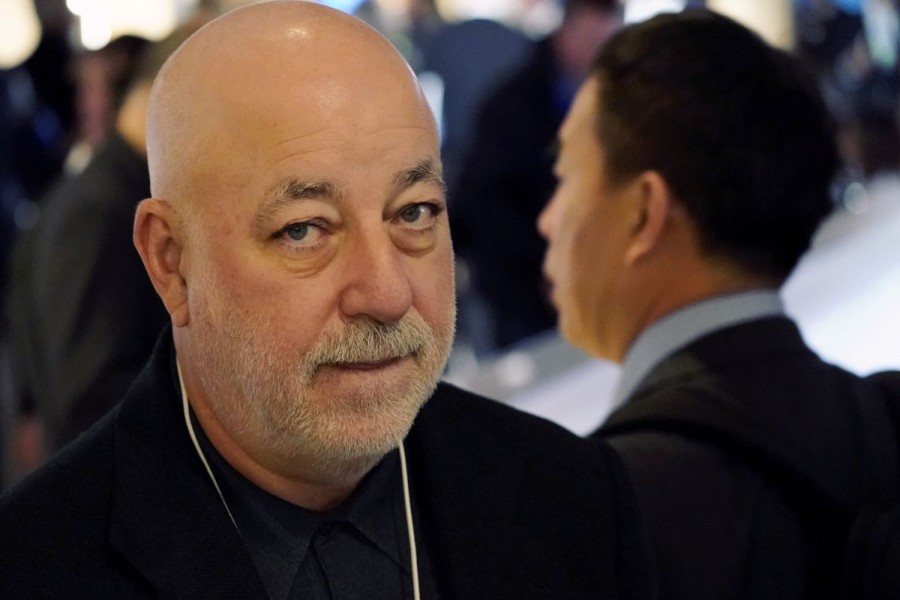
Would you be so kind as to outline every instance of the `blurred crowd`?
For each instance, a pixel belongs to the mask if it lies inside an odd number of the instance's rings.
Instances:
[[[98,50],[85,50],[73,42],[76,23],[63,0],[34,0],[43,34],[35,52],[21,64],[0,71],[0,286],[4,308],[0,322],[0,393],[7,482],[77,435],[122,395],[150,352],[166,317],[131,247],[129,222],[137,202],[150,194],[142,138],[143,118],[150,82],[166,57],[208,17],[202,13],[159,42],[124,34]],[[623,6],[616,0],[569,0],[565,2],[523,2],[503,19],[444,17],[433,0],[410,0],[400,16],[368,0],[354,10],[393,41],[414,68],[438,117],[457,262],[459,321],[458,353],[484,360],[555,328],[556,316],[546,297],[541,267],[545,246],[534,225],[556,182],[552,170],[555,136],[594,53],[623,22]],[[794,4],[796,52],[813,66],[840,127],[845,174],[834,190],[839,211],[853,198],[845,191],[900,169],[900,136],[897,129],[898,61],[898,16],[894,1],[797,0]],[[218,2],[200,2],[199,9],[222,10]]]

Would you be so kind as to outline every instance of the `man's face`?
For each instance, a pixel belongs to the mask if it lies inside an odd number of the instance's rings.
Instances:
[[[597,356],[616,359],[619,351],[610,333],[612,325],[621,307],[616,304],[614,296],[622,276],[627,236],[627,218],[621,188],[611,185],[605,176],[603,150],[595,134],[597,111],[598,82],[592,78],[582,86],[559,133],[560,152],[554,169],[558,182],[554,195],[540,216],[538,226],[549,245],[544,264],[544,272],[552,284],[552,299],[560,314],[560,328],[565,337],[574,344]]]
[[[389,83],[338,90],[306,80],[298,94],[272,94],[258,110],[259,123],[247,125],[213,152],[222,171],[206,178],[201,192],[206,196],[189,215],[193,220],[185,250],[190,318],[188,329],[191,358],[210,407],[231,437],[246,450],[317,461],[320,468],[335,470],[351,462],[384,454],[402,440],[422,403],[430,396],[444,366],[452,343],[455,317],[452,252],[442,184],[436,134],[426,110],[408,93],[392,93]],[[361,89],[370,96],[362,103]]]

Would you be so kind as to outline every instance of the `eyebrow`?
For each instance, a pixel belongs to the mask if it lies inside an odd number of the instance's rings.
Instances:
[[[328,180],[316,181],[310,181],[288,178],[279,182],[267,193],[263,202],[255,214],[254,220],[261,225],[266,224],[283,206],[292,204],[298,201],[314,199],[329,199],[339,202],[341,195],[337,187],[333,182]]]
[[[329,180],[313,181],[291,178],[287,178],[275,185],[266,195],[264,200],[254,216],[254,221],[263,226],[283,207],[299,201],[317,199],[327,200],[336,203],[340,203],[343,193],[337,184]],[[434,159],[430,157],[423,160],[413,167],[396,173],[391,182],[394,192],[399,193],[420,183],[431,183],[446,191],[446,187],[440,172],[440,168]]]
[[[402,191],[410,188],[419,183],[429,183],[438,186],[442,191],[446,192],[446,185],[441,175],[440,168],[434,159],[430,157],[423,160],[414,167],[400,172],[395,175],[392,182],[393,186],[396,191]]]

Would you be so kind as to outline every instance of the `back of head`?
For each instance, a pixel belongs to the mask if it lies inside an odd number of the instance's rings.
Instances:
[[[116,38],[96,52],[106,54],[110,63],[110,85],[113,96],[113,108],[119,108],[128,90],[130,81],[143,55],[152,44],[146,39],[138,36],[130,35],[124,35]]]
[[[584,77],[593,58],[602,44],[621,26],[621,10],[617,0],[568,0],[564,6],[564,17],[562,23],[552,36],[553,51],[559,70],[573,82],[580,82]]]
[[[618,13],[621,9],[620,4],[617,0],[567,0],[564,4],[564,17],[568,18],[577,12],[583,10],[591,10],[603,12],[613,15]]]
[[[725,260],[755,275],[784,280],[808,247],[815,229],[831,209],[830,186],[839,164],[832,124],[813,79],[794,58],[767,45],[760,37],[728,18],[710,12],[689,10],[678,14],[665,14],[622,30],[599,52],[591,71],[599,80],[597,136],[605,151],[605,166],[610,178],[622,180],[648,170],[659,171],[695,223],[702,252]]]

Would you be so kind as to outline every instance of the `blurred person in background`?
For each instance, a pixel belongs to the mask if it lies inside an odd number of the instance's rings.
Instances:
[[[20,64],[12,63],[0,71],[0,298],[6,297],[12,248],[19,231],[33,224],[35,202],[59,176],[69,147],[74,100],[70,69],[71,50],[67,36],[70,15],[63,0],[35,0],[35,23],[40,36],[27,59]],[[0,448],[0,480],[7,478],[12,464],[21,462],[8,446],[16,402],[11,391],[12,377],[8,332],[4,311],[0,311]],[[27,453],[26,462],[37,453]],[[5,7],[4,15],[10,14],[10,7]]]
[[[94,153],[105,143],[115,126],[118,110],[122,103],[137,62],[149,44],[145,38],[132,35],[124,35],[116,38],[98,50],[85,51],[76,56],[73,62],[74,78],[76,86],[75,102],[76,114],[73,135],[73,142],[67,158],[66,170],[70,173],[77,173],[85,167]]]
[[[34,0],[34,6],[41,28],[40,42],[31,56],[23,63],[22,68],[28,75],[34,90],[36,111],[35,128],[40,141],[41,155],[37,161],[33,158],[23,160],[18,167],[19,172],[31,183],[27,189],[27,198],[35,202],[60,175],[77,126],[75,82],[73,68],[76,56],[69,39],[72,15],[66,6],[65,0]],[[27,152],[26,148],[20,147],[20,152]]]
[[[35,419],[45,427],[46,447],[51,454],[88,428],[121,398],[146,360],[168,316],[146,276],[132,243],[130,231],[137,203],[150,194],[146,157],[146,109],[152,81],[166,59],[186,38],[210,18],[202,12],[161,41],[151,45],[134,61],[131,71],[117,70],[110,90],[120,89],[112,127],[83,171],[59,181],[43,204],[38,226],[22,235],[16,249],[8,305],[16,387],[24,418]],[[94,116],[105,120],[104,110]],[[22,465],[23,471],[35,465]]]
[[[546,298],[541,267],[545,244],[534,230],[534,221],[553,189],[552,146],[556,133],[595,52],[621,24],[621,8],[616,0],[570,0],[565,3],[563,22],[555,31],[537,44],[532,54],[514,74],[485,100],[460,167],[458,180],[448,182],[452,194],[454,235],[457,251],[471,269],[475,296],[487,305],[488,327],[475,326],[487,340],[487,348],[500,349],[555,326],[556,315]]]
[[[842,120],[842,126],[840,138],[842,154],[848,167],[864,181],[871,181],[880,177],[900,174],[900,128],[898,128],[898,112],[896,91],[883,99],[872,97],[872,93],[862,90],[851,97],[848,113]]]
[[[465,151],[470,147],[476,119],[486,98],[517,69],[533,49],[534,44],[525,34],[496,20],[477,18],[447,24],[419,44],[421,57],[419,71],[439,75],[442,85],[441,110],[442,158],[451,202],[457,195],[456,188]]]
[[[5,291],[9,254],[19,229],[33,224],[33,205],[60,175],[69,148],[74,120],[75,95],[71,69],[73,52],[67,36],[71,18],[63,0],[35,0],[34,6],[40,29],[40,39],[30,56],[20,65],[0,71],[0,295]]]
[[[538,223],[549,244],[545,265],[564,336],[583,350],[624,365],[615,400],[620,406],[597,433],[619,451],[636,487],[663,578],[663,597],[683,599],[780,598],[793,600],[856,597],[838,585],[848,520],[867,502],[897,497],[899,482],[897,431],[891,424],[892,396],[850,373],[826,363],[806,346],[795,323],[785,315],[778,291],[808,248],[818,225],[832,211],[831,184],[839,164],[832,123],[812,77],[793,59],[731,20],[705,11],[686,11],[626,28],[601,50],[560,131],[556,191]]]

